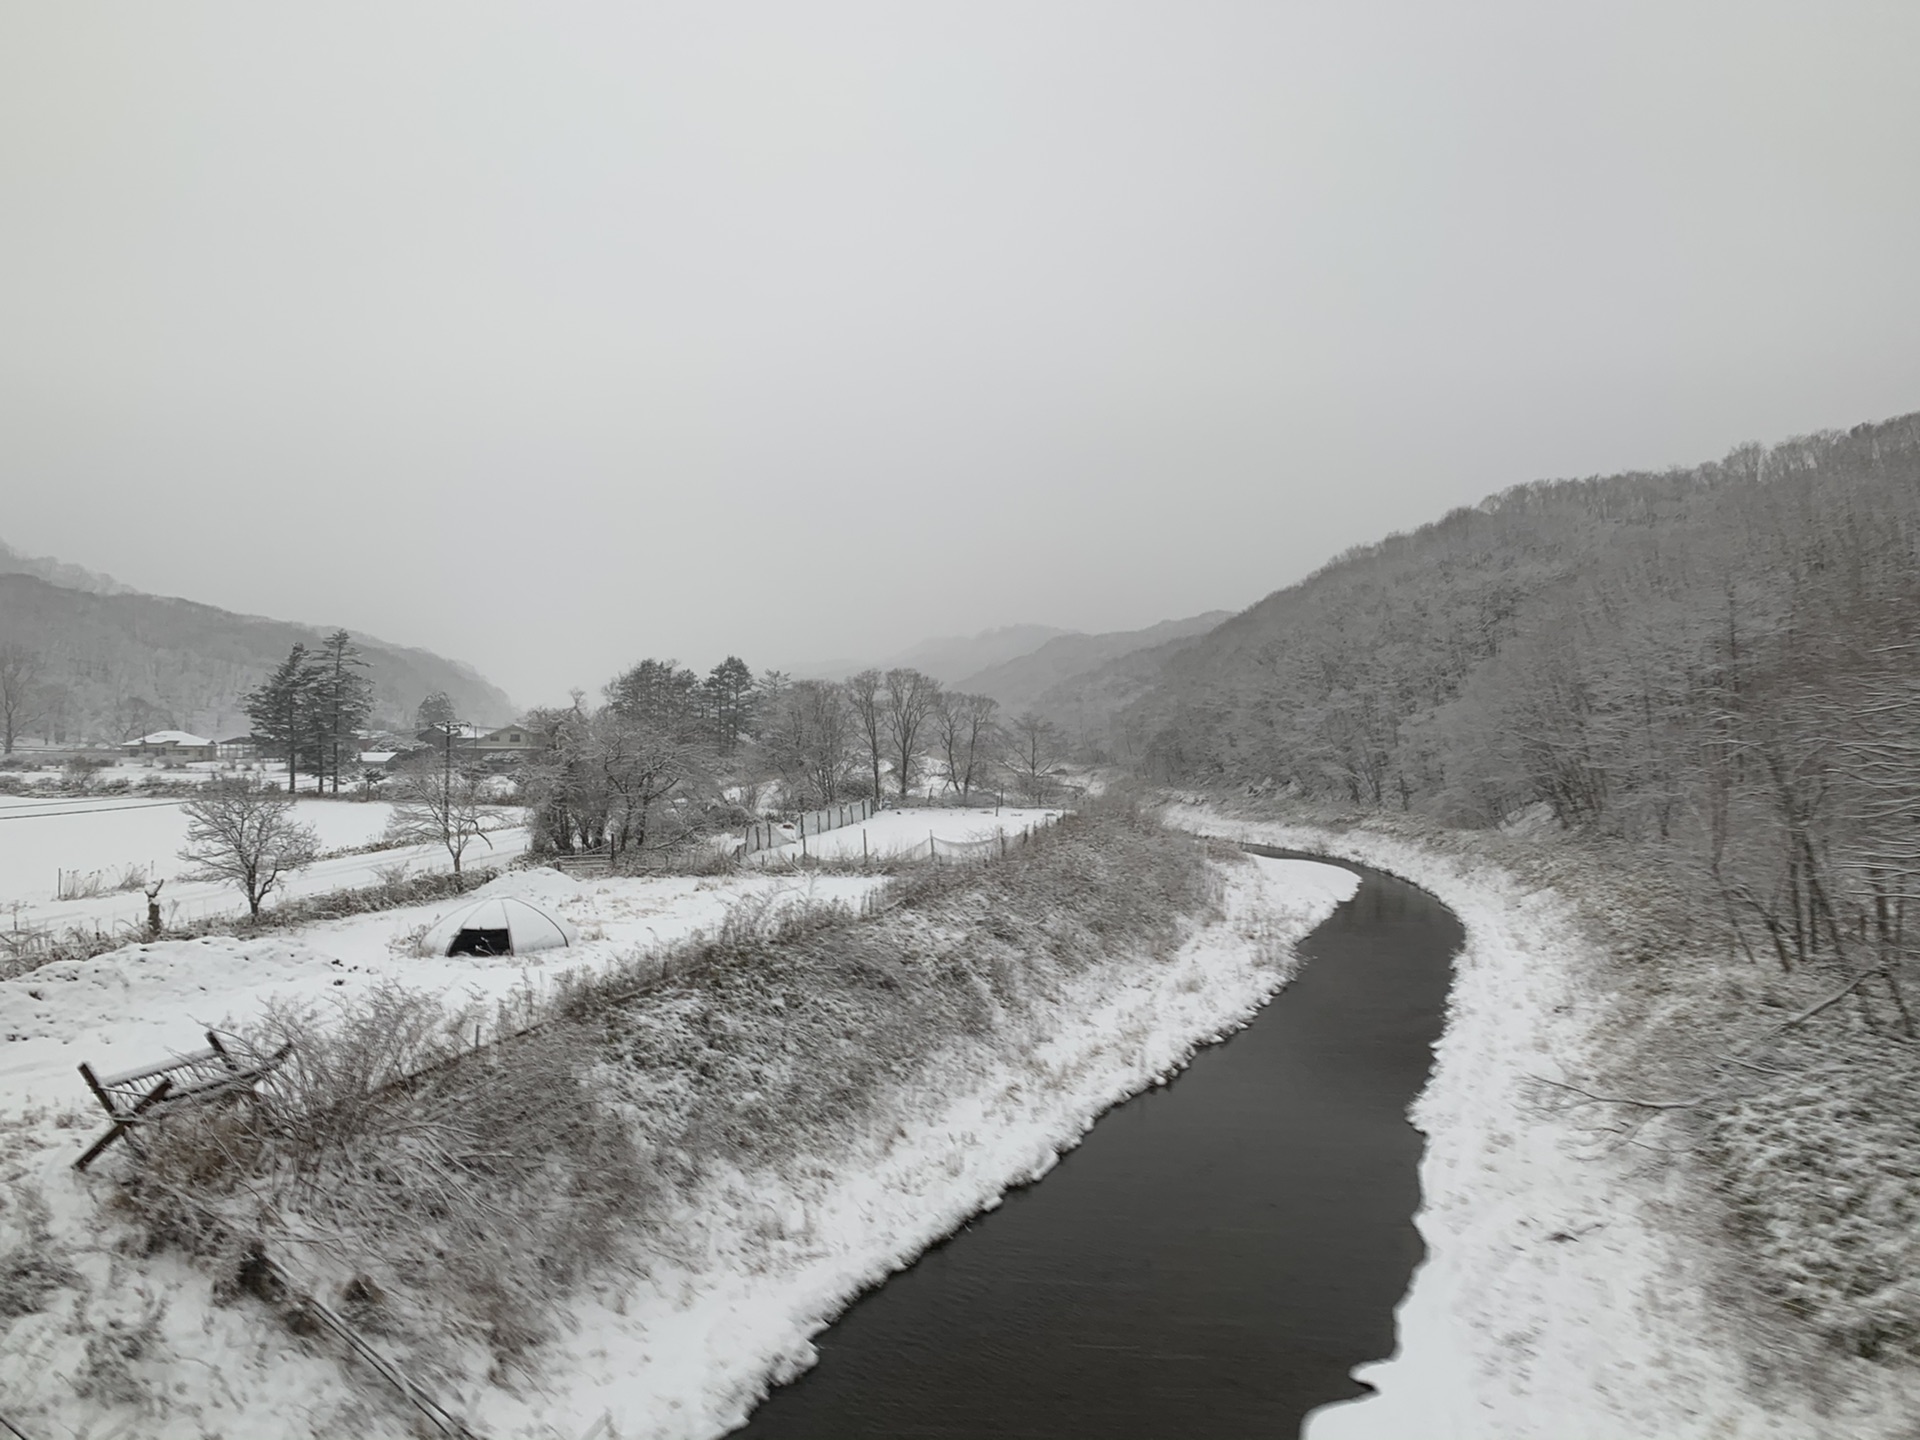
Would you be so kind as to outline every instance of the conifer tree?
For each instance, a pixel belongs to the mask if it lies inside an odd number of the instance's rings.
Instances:
[[[303,643],[296,643],[270,678],[248,695],[242,705],[251,722],[252,732],[270,754],[277,752],[286,759],[289,794],[295,790],[298,761],[312,738],[311,720],[316,674],[314,664]]]
[[[314,682],[314,729],[319,746],[318,755],[330,779],[333,793],[339,793],[342,750],[357,754],[358,731],[364,726],[372,710],[373,686],[363,672],[367,666],[344,628],[329,634],[318,653]]]

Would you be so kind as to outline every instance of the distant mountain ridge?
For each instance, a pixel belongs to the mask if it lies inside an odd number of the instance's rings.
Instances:
[[[33,576],[58,586],[98,594],[134,594],[139,592],[110,576],[52,558],[28,556],[0,540],[0,574],[23,574]]]
[[[109,578],[56,560],[31,558],[0,545],[0,641],[24,646],[39,656],[38,704],[44,718],[24,728],[28,736],[117,740],[160,728],[180,728],[216,738],[248,728],[241,702],[298,642],[314,647],[324,633],[314,626],[239,614],[188,600],[144,594]],[[487,725],[504,723],[516,713],[509,697],[472,667],[419,648],[354,634],[374,686],[376,723],[407,727],[422,698],[435,691],[446,691],[463,717]],[[65,585],[53,576],[82,581]]]
[[[843,658],[794,666],[792,672],[796,678],[838,680],[864,669],[906,667],[919,670],[950,686],[973,673],[1032,652],[1054,638],[1079,633],[1052,626],[1036,624],[1016,624],[965,636],[945,636],[926,639],[877,661],[862,661]]]
[[[1114,711],[1144,692],[1164,660],[1231,617],[1225,610],[1164,622],[1140,630],[1090,633],[1039,624],[1008,625],[969,636],[930,637],[875,663],[844,659],[794,668],[795,678],[838,680],[865,668],[912,667],[932,676],[949,689],[992,696],[1009,716],[1032,708],[1078,735],[1100,728]]]
[[[956,688],[993,697],[1007,713],[1015,714],[1031,708],[1073,710],[1070,682],[1141,651],[1159,651],[1165,645],[1201,636],[1229,618],[1233,612],[1218,610],[1183,619],[1165,621],[1139,630],[1090,634],[1070,632],[1058,634],[1031,651],[987,667],[959,681]],[[1052,705],[1042,705],[1042,700],[1058,689]]]

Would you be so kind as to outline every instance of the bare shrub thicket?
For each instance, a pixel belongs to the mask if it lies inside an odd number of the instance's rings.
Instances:
[[[449,1012],[436,997],[389,987],[334,1014],[281,1008],[249,1036],[260,1047],[292,1043],[290,1059],[261,1084],[258,1101],[181,1113],[154,1134],[128,1193],[158,1237],[187,1245],[236,1272],[262,1241],[301,1270],[333,1277],[365,1328],[394,1337],[429,1365],[447,1363],[460,1341],[485,1345],[497,1363],[513,1363],[544,1337],[557,1300],[591,1267],[612,1258],[621,1229],[645,1212],[646,1167],[618,1115],[598,1101],[589,1082],[587,1040],[563,1022],[527,1029],[525,1013]],[[475,1032],[516,1036],[474,1049]]]
[[[1023,1053],[1056,1022],[1047,1008],[1067,978],[1122,956],[1164,954],[1219,901],[1218,879],[1196,841],[1168,836],[1142,815],[1119,812],[1069,822],[1040,836],[1005,862],[913,876],[868,920],[831,906],[744,905],[711,937],[567,978],[552,999],[487,1015],[391,989],[327,1015],[279,1011],[248,1036],[262,1050],[291,1040],[295,1057],[262,1088],[261,1104],[179,1115],[157,1130],[127,1192],[160,1237],[193,1246],[225,1267],[241,1267],[253,1242],[298,1250],[358,1295],[363,1321],[423,1362],[456,1363],[436,1333],[486,1344],[498,1363],[524,1362],[584,1273],[663,1240],[657,1220],[721,1168],[778,1166],[796,1156],[841,1153],[943,1056]]]

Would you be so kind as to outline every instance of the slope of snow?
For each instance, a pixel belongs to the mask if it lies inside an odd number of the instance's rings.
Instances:
[[[1575,915],[1551,892],[1527,891],[1500,872],[1399,840],[1303,825],[1239,821],[1199,808],[1175,807],[1168,820],[1203,833],[1349,859],[1394,873],[1427,889],[1454,910],[1467,929],[1431,1083],[1414,1107],[1413,1120],[1427,1134],[1418,1225],[1429,1251],[1398,1311],[1399,1346],[1394,1358],[1356,1371],[1379,1395],[1315,1412],[1305,1440],[1694,1440],[1776,1440],[1819,1436],[1907,1436],[1918,1396],[1895,1393],[1903,1381],[1863,1362],[1833,1357],[1839,1393],[1820,1401],[1788,1384],[1770,1389],[1748,1367],[1733,1319],[1712,1301],[1701,1246],[1713,1240],[1688,1232],[1695,1208],[1681,1168],[1640,1152],[1600,1148],[1576,1120],[1547,1113],[1532,1099],[1535,1077],[1566,1080],[1601,1067],[1587,1062],[1605,1042],[1593,1023],[1607,1012]]]

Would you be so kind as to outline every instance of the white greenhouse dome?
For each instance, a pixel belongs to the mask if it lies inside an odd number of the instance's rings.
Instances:
[[[431,927],[422,944],[429,953],[445,955],[517,955],[545,949],[571,946],[573,937],[567,925],[531,904],[512,896],[486,898],[457,911]]]

